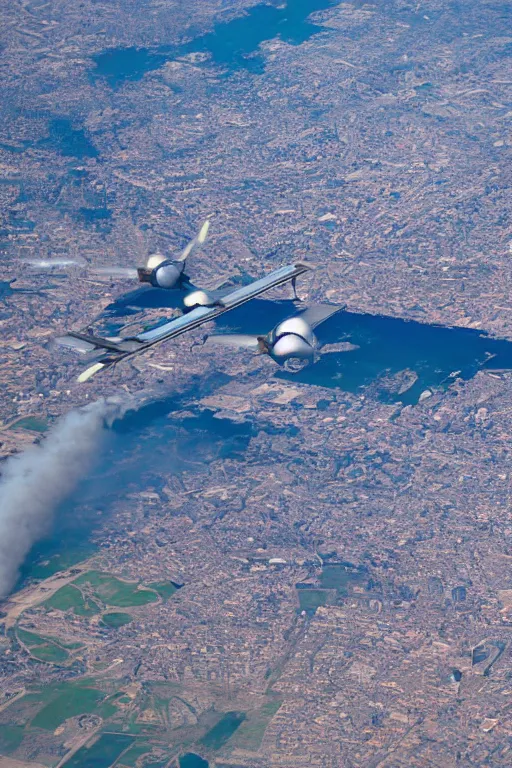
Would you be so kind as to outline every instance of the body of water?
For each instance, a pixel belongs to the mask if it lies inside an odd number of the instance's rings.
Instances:
[[[199,756],[193,753],[187,753],[181,757],[180,756],[179,762],[180,768],[208,768],[209,764],[208,762]]]
[[[512,342],[490,337],[478,330],[430,325],[383,316],[344,312],[327,321],[318,331],[318,338],[325,343],[349,342],[359,347],[355,351],[326,354],[315,365],[307,367],[297,374],[281,373],[277,375],[306,383],[338,388],[351,392],[369,390],[382,401],[416,405],[423,392],[437,388],[446,389],[457,377],[468,381],[481,369],[512,369]]]
[[[387,316],[364,314],[345,311],[334,316],[318,327],[316,334],[320,343],[325,345],[348,342],[357,348],[350,351],[328,353],[321,356],[318,362],[296,373],[287,373],[276,366],[276,375],[290,380],[353,392],[369,391],[381,400],[406,404],[415,404],[426,389],[447,388],[457,378],[470,379],[481,369],[501,369],[512,370],[512,342],[491,337],[479,330],[426,324]],[[218,330],[255,334],[265,334],[278,322],[301,308],[290,301],[278,302],[256,300],[226,315],[217,322]],[[231,354],[241,354],[234,349]]]
[[[446,388],[458,377],[468,381],[481,369],[512,369],[512,342],[491,337],[479,330],[426,324],[387,316],[365,314],[345,311],[334,316],[317,328],[317,336],[321,344],[336,344],[348,342],[358,348],[345,352],[335,352],[322,355],[318,362],[297,373],[288,373],[276,367],[276,375],[292,380],[354,392],[369,390],[379,399],[389,402],[399,401],[405,404],[417,403],[422,393],[429,389]],[[256,299],[219,318],[215,324],[219,332],[235,332],[264,335],[280,321],[304,307],[292,301],[274,301]],[[134,291],[122,297],[107,309],[102,332],[118,332],[127,318],[143,316],[143,309],[161,307],[175,308],[180,306],[181,297],[179,292],[149,289]],[[245,354],[233,348],[230,353],[234,355]]]
[[[97,157],[98,153],[96,149],[88,137],[85,131],[80,127],[75,127],[69,119],[65,118],[54,118],[49,123],[49,136],[39,142],[39,146],[50,148],[66,157],[71,157],[81,159],[92,157]]]
[[[260,44],[278,37],[290,44],[298,45],[323,29],[307,19],[312,13],[325,10],[336,3],[331,0],[289,0],[287,4],[277,6],[262,3],[251,8],[247,13],[228,22],[216,24],[212,32],[197,37],[179,46],[161,46],[153,48],[122,47],[106,50],[94,58],[95,68],[92,78],[105,77],[113,88],[128,80],[139,80],[147,73],[160,68],[166,62],[191,53],[206,53],[211,61],[229,72],[244,69],[260,74],[264,68],[264,59],[258,52]]]
[[[14,293],[14,291],[12,287],[11,286],[12,280],[10,281],[0,281],[0,299],[4,297],[8,296]]]

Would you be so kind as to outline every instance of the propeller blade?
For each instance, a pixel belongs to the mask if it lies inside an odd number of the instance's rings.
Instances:
[[[73,259],[33,259],[25,260],[22,262],[36,269],[53,269],[74,266],[84,266],[83,262]]]
[[[137,278],[137,270],[133,268],[129,268],[113,266],[102,267],[94,268],[92,271],[97,274],[106,275],[114,277],[116,276],[121,277]]]
[[[146,268],[150,270],[154,269],[168,259],[162,254],[157,252],[150,255],[147,260],[146,264]]]
[[[301,318],[313,329],[333,315],[345,308],[345,306],[328,304],[318,304],[310,307],[298,316]]]
[[[89,379],[105,366],[105,363],[97,362],[88,368],[76,378],[79,383],[83,383]]]
[[[208,336],[205,342],[207,344],[215,344],[240,348],[245,348],[257,351],[261,347],[257,336],[255,336],[244,334],[213,334],[215,335]]]
[[[203,224],[199,232],[187,245],[182,252],[176,261],[182,262],[186,260],[192,251],[198,247],[198,246],[202,246],[206,239],[210,224],[209,220],[206,220]]]

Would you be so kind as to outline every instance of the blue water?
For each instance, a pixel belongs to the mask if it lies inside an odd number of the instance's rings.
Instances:
[[[16,154],[22,154],[31,143],[30,141],[20,141],[18,146],[3,142],[0,142],[0,149],[12,152]]]
[[[90,223],[94,223],[103,220],[112,218],[112,211],[107,208],[90,208],[82,207],[78,210],[80,214],[86,222]]]
[[[480,331],[472,329],[444,327],[378,315],[341,312],[316,329],[319,342],[326,344],[349,342],[357,346],[356,350],[323,355],[316,364],[294,374],[284,372],[276,366],[276,375],[287,379],[339,389],[349,392],[362,392],[370,389],[373,395],[387,402],[400,401],[405,404],[416,404],[422,392],[429,388],[446,388],[458,377],[468,381],[481,369],[512,369],[512,343],[506,340],[492,338]],[[217,331],[265,334],[281,320],[301,309],[302,305],[289,301],[273,301],[257,299],[221,317],[216,323]],[[179,292],[151,289],[134,291],[122,297],[107,308],[102,331],[118,332],[125,322],[150,307],[179,307],[181,299]],[[394,392],[389,378],[405,370],[410,371],[417,375],[417,380],[405,393]],[[231,355],[242,354],[233,349]]]
[[[506,340],[492,338],[477,330],[429,325],[390,317],[344,312],[328,321],[318,331],[319,340],[328,343],[346,341],[359,346],[357,350],[324,355],[318,363],[305,369],[298,374],[279,373],[281,377],[298,380],[305,383],[338,388],[352,393],[369,389],[380,399],[387,402],[417,403],[421,394],[429,388],[446,389],[457,377],[468,381],[481,369],[512,369],[512,343]],[[405,370],[413,371],[417,376],[417,381],[407,391],[400,394],[387,386],[386,379]]]
[[[0,281],[0,299],[6,296],[12,295],[14,292],[13,288],[11,286],[12,281]]]
[[[29,219],[25,218],[23,212],[13,211],[8,212],[8,222],[10,227],[15,230],[17,234],[26,233],[32,232],[35,228],[35,222]]]
[[[188,753],[180,757],[179,763],[180,768],[208,768],[209,764],[208,762],[199,756],[193,753]]]
[[[353,392],[371,391],[376,397],[387,402],[400,401],[405,404],[416,404],[420,396],[427,388],[447,388],[457,376],[465,380],[472,378],[480,369],[512,369],[512,341],[492,338],[477,330],[430,325],[386,316],[341,312],[318,327],[316,334],[321,344],[348,342],[360,348],[351,351],[324,354],[318,362],[293,375],[275,367],[277,375],[282,378]],[[266,333],[280,320],[294,311],[293,302],[277,302],[255,301],[228,314],[218,323],[219,329],[254,334]],[[402,394],[391,391],[394,385],[387,380],[405,370],[413,372],[419,377],[412,387]]]
[[[298,45],[323,29],[319,26],[307,20],[311,13],[327,9],[334,4],[334,0],[290,0],[285,7],[264,4],[256,5],[244,15],[228,22],[215,25],[213,31],[181,45],[150,48],[125,47],[109,49],[94,57],[95,69],[92,77],[105,77],[112,87],[117,87],[127,80],[139,80],[148,72],[158,69],[167,61],[195,52],[207,53],[213,62],[228,72],[244,69],[256,73],[263,72],[265,59],[257,53],[261,43],[279,37],[289,44]]]
[[[8,281],[0,281],[0,302],[4,303],[3,300],[9,296],[15,293],[32,293],[43,296],[45,294],[40,290],[28,288],[17,288],[12,286],[15,285],[17,279],[14,278]],[[53,287],[51,286],[44,286],[47,287]]]
[[[48,137],[38,142],[40,147],[48,147],[65,156],[81,159],[89,157],[96,157],[98,152],[83,129],[78,127],[74,127],[71,121],[66,118],[55,118],[49,122],[49,133]]]
[[[34,146],[53,150],[67,157],[81,159],[98,156],[98,152],[91,140],[86,130],[66,117],[52,117],[48,123],[48,137],[35,141],[29,140],[21,141],[19,146],[7,144],[0,142],[0,148],[17,154],[22,154],[28,149]],[[20,179],[1,179],[0,183],[20,183]],[[27,111],[26,117],[37,117],[37,112]]]

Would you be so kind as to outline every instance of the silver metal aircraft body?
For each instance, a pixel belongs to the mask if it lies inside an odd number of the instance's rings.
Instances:
[[[246,348],[260,354],[267,354],[278,364],[292,368],[295,360],[300,364],[316,362],[323,349],[314,333],[315,328],[345,307],[327,304],[320,304],[312,306],[304,311],[281,322],[265,335],[229,334],[209,335],[206,342],[241,348]]]
[[[269,290],[291,281],[294,288],[297,277],[310,270],[310,265],[300,262],[276,270],[246,286],[211,293],[197,289],[186,295],[188,305],[193,307],[189,312],[151,329],[129,337],[110,337],[102,338],[86,332],[70,332],[56,341],[61,345],[72,348],[84,354],[91,353],[98,353],[93,364],[88,367],[77,379],[83,383],[101,370],[113,365],[122,360],[143,353],[150,348],[165,341],[175,338],[210,321],[264,293]],[[193,294],[199,294],[195,300]]]
[[[207,219],[203,224],[197,236],[189,242],[178,258],[174,259],[169,259],[161,254],[157,253],[150,256],[145,267],[141,268],[137,268],[137,274],[139,281],[149,283],[155,287],[169,289],[181,287],[184,276],[184,272],[186,260],[192,251],[203,245],[206,239],[209,227],[209,222]]]

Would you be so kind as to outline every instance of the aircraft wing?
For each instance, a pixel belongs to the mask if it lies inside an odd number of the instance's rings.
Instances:
[[[235,289],[222,296],[221,305],[212,307],[197,307],[182,316],[131,337],[104,338],[81,332],[69,332],[58,340],[61,345],[71,347],[83,353],[105,350],[100,357],[77,378],[81,382],[86,381],[100,370],[110,366],[125,358],[143,353],[149,348],[200,326],[218,317],[275,287],[279,286],[311,269],[309,265],[300,262],[276,270],[246,286]]]
[[[314,329],[333,315],[345,309],[346,305],[317,304],[319,305],[313,305],[298,316],[302,317],[307,322],[312,329]]]

